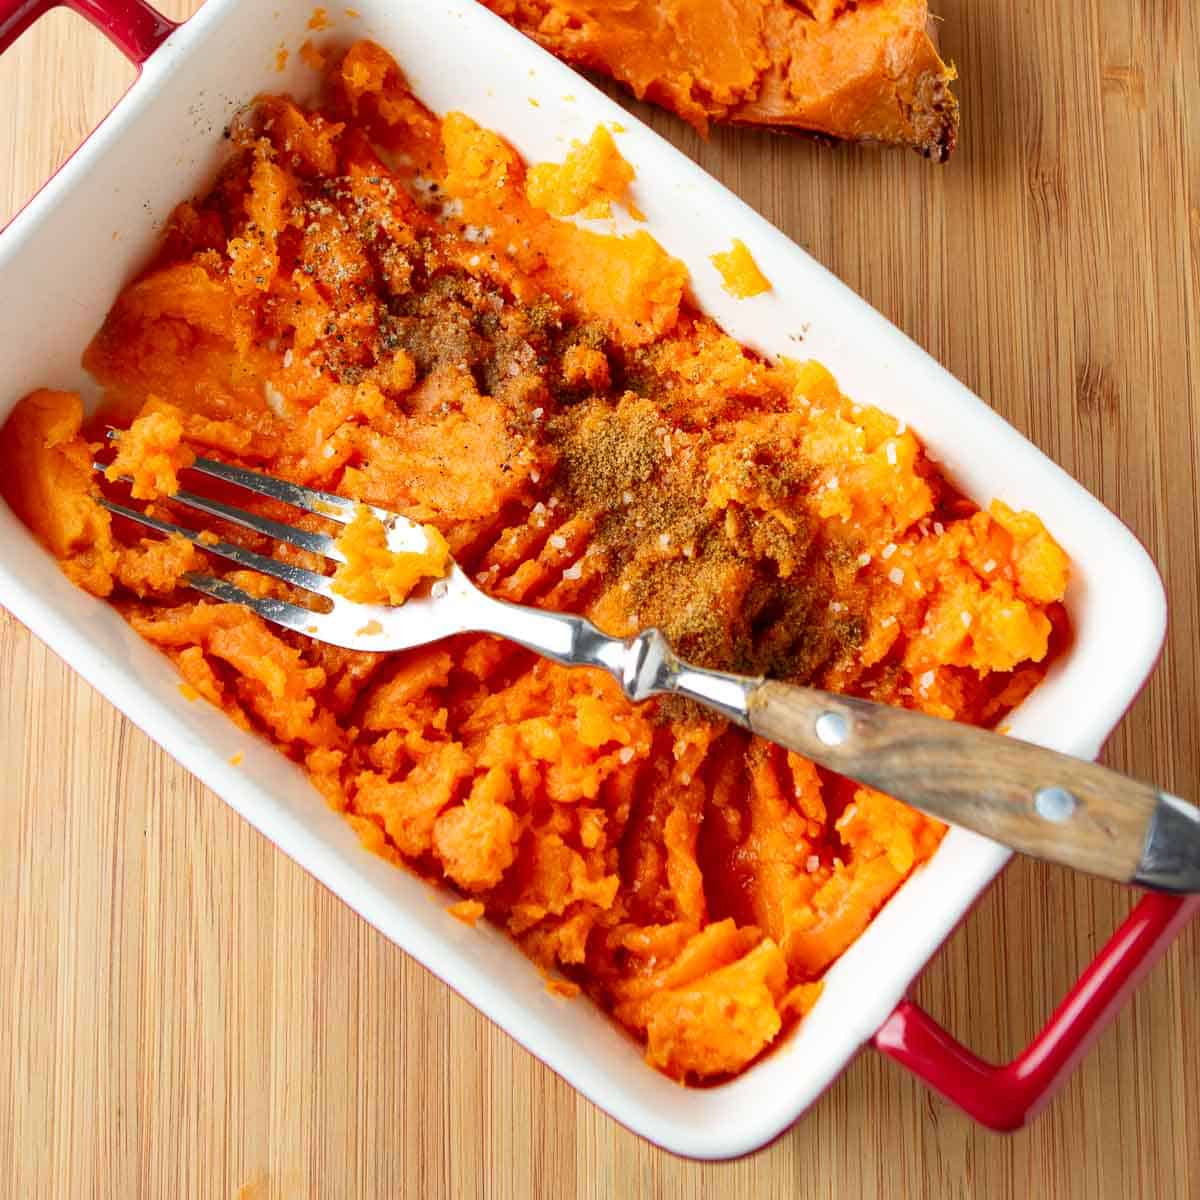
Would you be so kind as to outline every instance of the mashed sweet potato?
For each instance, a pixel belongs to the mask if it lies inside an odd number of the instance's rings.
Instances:
[[[628,196],[628,189],[634,178],[633,169],[621,155],[608,128],[597,126],[587,144],[575,142],[562,164],[537,164],[529,170],[526,182],[526,197],[531,204],[559,217],[578,215],[590,218],[611,217],[613,202],[622,204],[634,219],[641,219],[641,215]]]
[[[949,87],[957,73],[938,56],[926,0],[653,0],[482,0],[488,7],[567,62],[612,76],[641,97],[671,109],[703,131],[711,120],[801,129],[839,138],[907,145],[940,162],[950,155],[957,139],[958,105]]]
[[[388,532],[383,523],[366,505],[359,505],[355,516],[336,542],[346,560],[335,572],[332,584],[333,592],[357,603],[401,605],[422,580],[439,578],[446,574],[451,559],[449,545],[435,526],[424,526],[427,545],[423,551],[396,550],[389,547]]]
[[[678,701],[630,705],[606,674],[562,668],[489,636],[463,636],[393,656],[321,645],[179,586],[186,570],[220,570],[254,593],[292,596],[281,583],[225,567],[182,539],[150,540],[97,505],[99,492],[147,494],[155,511],[196,523],[171,497],[194,452],[219,457],[388,509],[429,525],[479,586],[504,599],[586,614],[616,635],[659,624],[682,654],[704,664],[819,685],[960,720],[992,724],[1036,685],[1064,635],[1065,557],[1035,516],[963,500],[897,420],[847,398],[817,363],[764,362],[684,302],[685,270],[644,233],[617,239],[574,227],[528,201],[525,164],[501,138],[457,113],[439,121],[411,97],[395,64],[378,46],[360,42],[329,66],[325,101],[309,109],[269,96],[233,132],[233,155],[210,193],[177,209],[154,261],[121,294],[83,359],[106,393],[101,415],[87,423],[78,396],[41,390],[19,403],[0,436],[0,490],[76,583],[109,601],[177,666],[188,687],[293,757],[372,851],[462,892],[455,916],[496,922],[541,966],[583,989],[644,1043],[650,1063],[680,1080],[713,1080],[741,1070],[803,1017],[819,995],[821,976],[942,838],[940,824]],[[329,564],[213,520],[210,533],[321,571]],[[91,472],[106,421],[125,427],[111,481]],[[365,576],[376,581],[374,527],[363,521]],[[297,512],[258,499],[259,512],[294,521]]]

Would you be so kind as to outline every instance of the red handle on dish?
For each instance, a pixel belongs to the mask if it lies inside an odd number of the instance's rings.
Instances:
[[[27,27],[50,10],[63,4],[84,16],[107,36],[134,64],[141,66],[176,27],[175,23],[164,17],[143,0],[0,0],[0,55],[4,52]]]
[[[1047,1104],[1094,1041],[1098,1038],[1131,992],[1200,907],[1200,895],[1181,897],[1152,892],[1143,898],[1081,976],[1038,1035],[1015,1060],[1001,1066],[984,1061],[965,1047],[923,1010],[907,1000],[901,1002],[872,1039],[875,1048],[903,1065],[974,1119],[995,1130],[1012,1131],[1026,1124]]]

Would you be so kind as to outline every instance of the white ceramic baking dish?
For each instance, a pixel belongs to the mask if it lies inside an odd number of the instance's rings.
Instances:
[[[172,206],[206,186],[223,155],[222,129],[234,111],[261,90],[312,91],[316,78],[294,52],[285,71],[276,70],[277,46],[372,36],[396,55],[418,95],[435,111],[460,109],[509,138],[529,160],[560,159],[570,138],[585,138],[598,122],[621,121],[620,148],[637,171],[635,197],[655,238],[690,267],[695,300],[734,335],[768,354],[805,354],[826,363],[849,395],[889,410],[914,428],[951,477],[981,505],[995,497],[1040,512],[1075,564],[1069,602],[1076,638],[1070,651],[1011,719],[1012,734],[1064,751],[1092,757],[1132,700],[1157,657],[1165,626],[1164,592],[1147,554],[1115,517],[888,322],[722,186],[578,76],[469,0],[356,0],[357,18],[332,9],[333,29],[311,34],[312,0],[212,0],[174,32],[138,0],[71,0],[144,66],[134,86],[95,133],[0,237],[0,417],[37,385],[92,390],[78,359],[123,283],[146,259]],[[182,699],[175,671],[108,607],[75,589],[0,502],[0,601],[118,707],[289,855],[625,1126],[680,1154],[715,1159],[755,1149],[792,1123],[873,1036],[986,1122],[1011,1126],[1045,1098],[1046,1080],[998,1113],[971,1099],[973,1088],[999,1086],[1002,1070],[973,1081],[965,1052],[902,999],[914,977],[1009,857],[1003,848],[956,829],[829,973],[823,998],[792,1038],[735,1081],[699,1091],[677,1086],[643,1064],[638,1047],[584,999],[566,1002],[547,993],[540,976],[502,934],[484,926],[471,930],[445,913],[450,896],[362,851],[349,825],[328,809],[297,768],[267,745],[251,741],[214,709]],[[1143,910],[1140,951],[1103,975],[1102,1007],[1054,1036],[1057,1080],[1190,910],[1168,901]],[[746,302],[725,294],[708,257],[741,236],[775,285],[772,292]],[[1,48],[54,0],[0,0]]]

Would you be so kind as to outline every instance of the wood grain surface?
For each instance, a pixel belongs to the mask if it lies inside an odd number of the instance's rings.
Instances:
[[[1200,927],[1187,931],[1039,1122],[1011,1138],[986,1134],[875,1053],[864,1053],[797,1127],[761,1153],[730,1164],[691,1164],[654,1149],[602,1115],[271,847],[0,611],[0,1196],[79,1197],[664,1197],[1200,1197],[1200,1148],[1193,1122],[1200,1088]],[[909,154],[829,147],[748,132],[717,131],[708,143],[659,112],[649,121],[730,185],[915,338],[1114,509],[1147,543],[1167,580],[1173,615],[1166,658],[1108,749],[1109,763],[1200,798],[1197,429],[1200,377],[1200,10],[1189,0],[940,0],[942,46],[962,71],[963,139],[957,158],[940,170]],[[983,1055],[1001,1058],[1024,1044],[1134,900],[1122,888],[1019,861],[991,891],[918,982],[914,996]],[[83,21],[61,10],[41,22],[0,62],[0,221],[15,210],[93,127],[132,79],[132,69]],[[181,18],[196,4],[174,0],[164,10]]]

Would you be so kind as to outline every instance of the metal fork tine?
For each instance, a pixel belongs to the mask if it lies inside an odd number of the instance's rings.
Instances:
[[[331,581],[327,576],[259,554],[239,546],[222,541],[214,542],[205,541],[198,532],[154,517],[142,511],[124,506],[101,497],[98,502],[108,510],[125,518],[164,534],[179,534],[208,552],[229,560],[239,565],[323,596],[332,598]]]
[[[282,600],[256,597],[226,580],[190,573],[182,578],[193,589],[222,602],[241,605],[249,608],[268,621],[311,636],[319,632],[322,615]]]
[[[220,480],[344,525],[353,521],[361,502],[204,457],[196,457],[189,469]],[[335,539],[323,534],[313,534],[245,512],[181,489],[173,498],[243,526],[326,556],[335,562],[345,562],[344,556],[336,548]],[[421,525],[405,516],[374,505],[362,505],[386,526],[390,548],[394,550],[421,550],[427,545],[427,537]],[[107,432],[108,440],[119,441],[120,431],[110,428]],[[103,465],[93,464],[103,471]]]
[[[235,485],[260,495],[277,500],[343,524],[348,524],[356,514],[357,502],[335,494],[321,491],[244,468],[197,456],[189,469]],[[386,510],[368,506],[374,514],[383,521],[395,516]],[[111,428],[106,432],[109,441],[120,441],[121,430]]]
[[[242,527],[305,550],[322,555],[336,562],[345,562],[345,555],[337,548],[335,539],[326,534],[307,531],[251,513],[233,506],[182,489],[169,496],[171,500]]]
[[[324,492],[243,468],[198,456],[190,466],[193,470],[343,524],[348,524],[356,515],[357,503],[335,494]],[[377,517],[384,520],[393,515],[384,510],[371,508]]]
[[[343,553],[337,548],[335,539],[326,534],[307,531],[251,513],[233,506],[180,489],[168,497],[172,500],[234,524],[296,547],[318,554],[338,563],[346,561]],[[92,468],[104,476],[108,465],[93,461]],[[119,476],[121,482],[129,482],[129,476]]]

